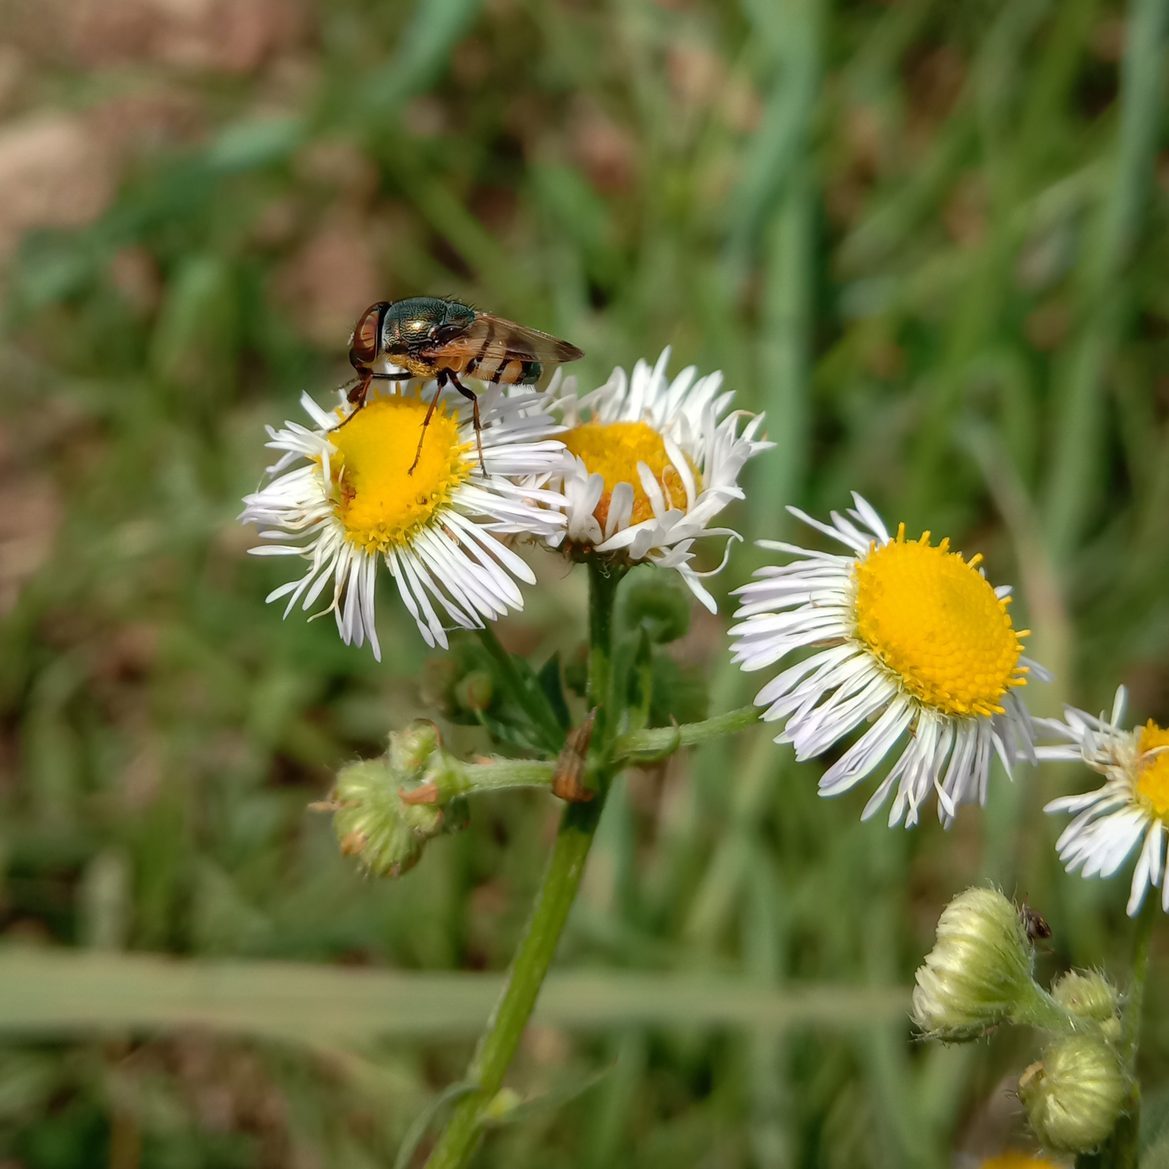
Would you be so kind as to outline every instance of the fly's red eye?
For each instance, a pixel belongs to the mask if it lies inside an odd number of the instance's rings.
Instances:
[[[373,362],[378,356],[380,337],[380,329],[385,307],[384,303],[379,302],[365,311],[355,327],[350,346],[350,359],[355,365],[359,363],[366,364]]]

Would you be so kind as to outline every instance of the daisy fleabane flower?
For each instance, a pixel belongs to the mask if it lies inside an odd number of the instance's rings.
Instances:
[[[831,797],[853,788],[891,756],[892,764],[862,813],[871,817],[894,793],[888,824],[916,824],[922,804],[936,793],[939,819],[948,824],[962,802],[984,802],[991,755],[996,753],[1009,773],[1013,759],[1032,756],[1032,723],[1016,691],[1026,683],[1030,665],[1022,656],[1022,640],[1029,631],[1015,629],[1009,614],[1009,589],[991,587],[979,567],[980,555],[965,560],[944,540],[934,546],[929,531],[910,541],[902,524],[892,536],[871,505],[854,493],[854,507],[825,525],[793,507],[791,513],[845,547],[845,554],[811,551],[792,544],[760,541],[761,547],[793,557],[790,563],[758,569],[754,580],[738,590],[742,600],[731,634],[734,660],[746,671],[762,670],[796,654],[799,658],[772,679],[754,697],[765,721],[783,722],[777,742],[793,743],[798,761],[816,757],[863,725],[863,733],[820,778],[819,793]]]
[[[392,392],[372,392],[359,412],[344,402],[337,411],[325,411],[305,395],[300,401],[315,425],[311,428],[293,421],[269,430],[269,447],[284,453],[268,470],[269,482],[244,500],[243,521],[260,525],[262,539],[277,541],[250,550],[257,555],[293,556],[308,561],[302,575],[272,591],[267,601],[287,598],[285,617],[298,603],[307,611],[331,585],[329,605],[345,643],[360,645],[368,639],[376,658],[381,658],[375,626],[374,599],[378,565],[386,564],[403,601],[428,645],[446,647],[449,627],[477,628],[524,603],[517,582],[535,583],[531,568],[498,536],[512,533],[548,540],[564,530],[563,495],[545,483],[565,458],[556,423],[539,408],[537,394],[508,395],[491,386],[480,396],[484,473],[481,469],[472,426],[471,404],[448,390],[443,392],[426,429],[417,466],[410,472],[435,384],[412,383]]]
[[[563,475],[551,481],[566,495],[567,528],[549,542],[563,545],[572,556],[596,555],[627,564],[649,562],[677,570],[697,599],[713,612],[716,605],[693,562],[695,541],[704,536],[722,537],[729,541],[741,538],[732,529],[710,525],[729,502],[744,496],[737,479],[748,458],[773,445],[757,437],[764,418],[732,410],[733,392],[721,390],[721,372],[699,377],[691,366],[669,380],[666,371],[670,350],[665,349],[654,366],[638,361],[631,376],[616,368],[605,385],[577,399],[574,393],[558,398],[553,408],[567,429],[563,437],[569,455]]]
[[[1048,813],[1071,813],[1074,817],[1056,842],[1059,855],[1068,872],[1080,871],[1084,877],[1111,877],[1139,845],[1127,909],[1129,916],[1136,915],[1150,887],[1160,887],[1162,908],[1169,913],[1169,881],[1165,880],[1167,840],[1169,836],[1169,730],[1151,721],[1131,729],[1122,729],[1127,694],[1122,686],[1117,690],[1110,720],[1068,707],[1063,720],[1037,720],[1039,726],[1064,741],[1039,746],[1035,754],[1042,760],[1080,761],[1106,778],[1103,784],[1089,792],[1056,799],[1045,806]]]

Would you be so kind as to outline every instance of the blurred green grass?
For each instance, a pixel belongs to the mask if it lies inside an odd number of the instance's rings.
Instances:
[[[767,410],[776,452],[756,462],[735,521],[748,538],[791,535],[786,502],[824,511],[859,489],[886,514],[985,554],[992,580],[1016,582],[1033,655],[1057,671],[1034,705],[1102,707],[1125,680],[1138,715],[1169,716],[1169,366],[1163,0],[979,3],[556,3],[456,0],[382,6],[350,0],[317,8],[270,0],[180,21],[146,0],[66,11],[52,39],[24,3],[0,15],[10,53],[0,81],[0,245],[7,249],[0,477],[0,923],[35,997],[42,948],[41,1010],[71,1020],[87,977],[54,978],[60,946],[116,954],[349,965],[415,973],[412,994],[444,1001],[447,970],[499,971],[511,950],[547,848],[554,809],[530,796],[482,804],[468,833],[433,846],[418,869],[394,885],[365,882],[337,856],[326,822],[305,812],[341,761],[376,751],[388,725],[418,714],[423,648],[410,622],[382,604],[386,665],[338,644],[331,622],[282,621],[262,604],[281,567],[249,560],[234,515],[261,475],[263,424],[297,416],[300,389],[321,397],[346,378],[346,331],[370,299],[448,290],[585,347],[584,384],[671,343],[676,363],[723,369],[744,407]],[[869,1025],[700,1028],[686,978],[784,1001],[805,984],[847,1006],[906,989],[947,897],[983,876],[1030,898],[1056,929],[1046,965],[1124,965],[1123,887],[1062,877],[1042,802],[1087,777],[1041,772],[994,784],[988,810],[902,836],[856,820],[864,799],[818,800],[812,774],[760,737],[629,779],[609,810],[559,968],[587,967],[601,997],[661,972],[656,1009],[580,1035],[555,1012],[530,1034],[512,1082],[551,1103],[492,1136],[479,1163],[561,1165],[718,1166],[942,1166],[1007,1138],[991,1102],[1030,1056],[1021,1037],[950,1051],[912,1043],[904,1017],[875,1009]],[[18,1166],[385,1165],[426,1101],[460,1076],[477,1020],[455,999],[446,1037],[395,1037],[387,1017],[371,1017],[369,1041],[317,1050],[195,1033],[181,1010],[157,1033],[110,1012],[123,1031],[54,1028],[39,1042],[14,1033],[0,1052],[0,1160]],[[573,649],[582,585],[549,558],[524,613],[501,630],[515,649]],[[719,579],[721,618],[699,621],[683,652],[709,669],[716,707],[745,702],[752,689],[724,663],[727,593],[759,559],[745,544]],[[49,152],[31,178],[13,160],[46,110],[87,149],[83,160]],[[1143,1060],[1150,1084],[1163,1080],[1169,1055],[1157,1031]],[[0,998],[18,996],[0,954]],[[1162,979],[1148,1015],[1166,1010]]]

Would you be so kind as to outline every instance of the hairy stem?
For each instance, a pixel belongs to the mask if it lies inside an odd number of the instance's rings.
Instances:
[[[1108,1144],[1111,1155],[1105,1163],[1120,1169],[1134,1169],[1138,1165],[1141,1100],[1140,1086],[1136,1074],[1136,1066],[1139,1049],[1144,996],[1148,973],[1151,938],[1154,920],[1162,916],[1156,889],[1149,891],[1137,921],[1133,945],[1132,967],[1126,996],[1120,1052],[1131,1085],[1129,1099]]]
[[[753,726],[759,721],[759,711],[753,706],[746,706],[693,723],[643,730],[622,735],[615,741],[614,752],[616,757],[632,762],[646,756],[660,758],[686,747],[697,745],[713,739],[734,734]]]
[[[609,761],[612,729],[620,720],[610,708],[612,645],[612,610],[618,579],[590,561],[590,643],[588,699],[597,712],[587,773],[596,795],[592,802],[572,804],[565,809],[558,834],[528,921],[514,957],[501,996],[478,1043],[465,1078],[468,1091],[458,1101],[427,1162],[428,1169],[460,1169],[469,1162],[481,1138],[485,1113],[501,1088],[557,948],[565,924],[578,891],[614,769]]]

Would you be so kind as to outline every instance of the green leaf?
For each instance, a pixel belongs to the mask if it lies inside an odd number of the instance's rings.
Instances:
[[[566,731],[571,724],[571,715],[563,688],[560,655],[558,651],[546,661],[537,674],[537,680],[546,698],[562,729]]]
[[[647,725],[654,727],[668,726],[674,721],[680,724],[702,721],[709,716],[709,688],[706,676],[701,669],[681,665],[667,654],[659,652],[653,660],[653,692]]]

